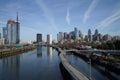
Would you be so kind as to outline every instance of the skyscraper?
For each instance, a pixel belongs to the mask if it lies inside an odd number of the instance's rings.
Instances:
[[[97,29],[96,28],[95,33],[93,37],[94,42],[95,41],[99,41],[99,34]]]
[[[16,21],[17,19],[16,26],[16,33],[15,31],[16,35],[16,43],[19,43],[20,41],[20,25],[18,17],[18,13],[17,11],[17,16]]]
[[[88,31],[88,41],[91,42],[92,42],[92,34],[90,28]]]
[[[6,27],[3,27],[3,38],[7,39],[6,38],[7,34],[7,30]]]
[[[78,36],[79,38],[78,34],[78,30],[75,26],[74,31],[75,34],[74,38],[75,40]]]
[[[94,36],[95,34],[97,37],[98,33],[98,30],[96,28]]]
[[[37,34],[37,43],[40,44],[42,43],[42,34]]]
[[[68,35],[67,32],[64,32],[64,40],[67,39],[68,39]]]
[[[53,35],[49,34],[47,36],[47,44],[50,44],[48,45],[52,44],[52,36]]]
[[[1,38],[1,32],[0,34],[0,40]]]
[[[61,41],[64,39],[64,36],[63,32],[59,32],[58,36],[58,40]]]
[[[7,25],[7,29],[6,27],[7,31],[7,38],[6,41],[7,39],[7,44],[18,44],[20,40],[20,23],[18,21],[18,14],[17,16],[17,22],[16,22],[13,20],[8,20]]]

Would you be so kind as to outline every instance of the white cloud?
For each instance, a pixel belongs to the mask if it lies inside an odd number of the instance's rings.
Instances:
[[[42,1],[44,0],[35,0],[38,5],[43,11],[45,16],[48,20],[50,23],[52,27],[50,28],[53,28],[54,31],[57,31],[57,28],[55,22],[54,17],[51,10],[46,6],[48,5],[44,5],[46,4]]]
[[[88,8],[84,15],[83,22],[83,23],[87,23],[86,22],[89,18],[91,13],[97,5],[97,2],[98,4],[99,0],[93,0],[89,7]]]
[[[101,21],[97,27],[98,28],[104,28],[108,26],[117,20],[120,19],[120,10],[117,11],[117,12],[103,20],[104,21]]]
[[[69,8],[67,8],[67,12],[66,19],[68,25],[70,25],[70,15]]]

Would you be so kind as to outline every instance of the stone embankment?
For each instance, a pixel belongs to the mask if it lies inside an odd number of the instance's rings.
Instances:
[[[7,49],[0,50],[0,58],[11,56],[22,53],[32,50],[36,48],[36,46],[35,46],[29,45],[31,46],[26,46],[17,48]]]

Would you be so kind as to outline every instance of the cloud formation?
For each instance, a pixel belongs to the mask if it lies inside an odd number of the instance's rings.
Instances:
[[[83,23],[87,23],[86,22],[89,18],[91,13],[97,5],[99,1],[100,0],[93,0],[92,2],[86,11],[84,15],[83,22]]]
[[[104,21],[101,21],[97,27],[98,28],[104,28],[108,26],[117,20],[120,19],[120,10],[117,11],[117,12],[103,20]]]
[[[44,15],[48,20],[50,23],[52,28],[56,31],[57,31],[57,28],[55,22],[54,17],[52,13],[52,12],[43,1],[44,0],[35,0],[39,7],[43,10],[44,14]]]
[[[66,19],[68,25],[70,25],[70,15],[69,8],[67,8],[67,12]]]

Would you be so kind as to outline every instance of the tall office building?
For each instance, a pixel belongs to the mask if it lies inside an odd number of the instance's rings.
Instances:
[[[83,37],[83,35],[81,31],[79,29],[79,37]]]
[[[0,40],[1,38],[1,32],[0,34]]]
[[[64,39],[64,35],[63,32],[59,32],[58,37],[59,41],[62,41]]]
[[[16,21],[17,19],[16,26],[16,33],[15,31],[16,35],[16,43],[19,43],[20,41],[20,24],[18,18],[18,14],[17,12],[17,16]]]
[[[7,33],[7,28],[5,27],[3,27],[3,37],[5,41],[4,41],[6,45]]]
[[[16,22],[13,20],[8,20],[7,25],[7,38],[6,41],[7,39],[7,44],[18,44],[20,41],[20,23],[18,21],[18,14],[17,17],[17,22]]]
[[[64,40],[67,39],[68,39],[68,35],[67,32],[64,32]]]
[[[74,31],[74,35],[75,33],[74,38],[74,39],[78,39],[76,38],[80,36],[78,34],[78,30],[75,26]]]
[[[112,39],[111,35],[107,34],[103,36],[103,41],[110,41]]]
[[[60,41],[59,36],[59,32],[57,35],[57,41],[59,42]]]
[[[91,42],[92,42],[92,34],[90,28],[88,31],[88,41]]]
[[[98,29],[96,29],[95,32],[94,36],[95,34],[96,36],[100,33],[98,33]]]
[[[7,31],[6,27],[3,27],[3,38],[5,38],[6,40],[7,35]]]
[[[100,41],[99,38],[99,34],[97,29],[96,28],[95,33],[93,36],[93,40],[96,41]]]
[[[52,36],[53,35],[49,34],[47,36],[47,44],[52,44]]]
[[[37,43],[40,44],[42,43],[42,34],[39,34],[38,32],[37,37]]]

